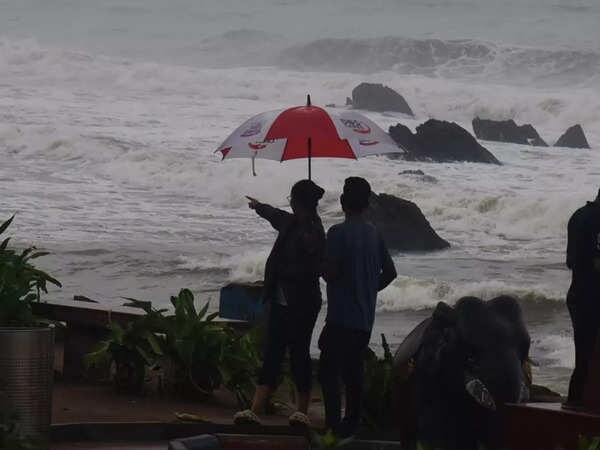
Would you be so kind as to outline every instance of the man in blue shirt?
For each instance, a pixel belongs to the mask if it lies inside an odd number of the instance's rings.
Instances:
[[[340,436],[353,435],[359,424],[361,413],[361,401],[364,372],[364,355],[369,343],[375,315],[377,292],[387,287],[397,275],[393,262],[382,238],[374,226],[363,219],[363,212],[368,207],[371,190],[369,183],[361,177],[346,178],[340,201],[346,218],[344,222],[331,227],[327,234],[326,258],[323,276],[327,282],[327,309],[326,324],[319,339],[320,357],[319,376],[323,392],[327,426]],[[341,420],[340,378],[346,386],[345,417]]]

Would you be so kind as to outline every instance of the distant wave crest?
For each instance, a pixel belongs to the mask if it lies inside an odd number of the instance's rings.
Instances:
[[[348,71],[366,73],[388,70],[403,74],[413,74],[435,76],[444,78],[453,77],[483,77],[501,80],[511,79],[517,81],[537,79],[555,81],[568,79],[573,82],[583,82],[595,76],[600,69],[600,52],[518,47],[503,47],[477,40],[467,40],[413,39],[398,37],[385,37],[370,39],[321,39],[290,47],[282,51],[279,62],[284,67],[298,69]]]

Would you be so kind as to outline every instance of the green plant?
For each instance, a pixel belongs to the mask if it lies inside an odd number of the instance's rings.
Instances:
[[[600,436],[594,436],[580,435],[578,438],[579,450],[600,450]]]
[[[379,358],[372,349],[368,349],[365,359],[365,369],[363,399],[363,420],[371,429],[378,430],[389,428],[392,424],[393,417],[391,413],[393,405],[391,391],[392,385],[393,363],[393,357],[386,339],[383,333],[381,336],[384,353],[383,358]]]
[[[47,252],[35,252],[36,248],[32,246],[26,248],[20,253],[8,247],[11,237],[7,237],[0,244],[0,326],[35,326],[49,322],[34,316],[31,305],[34,302],[39,302],[41,292],[47,293],[47,282],[61,287],[60,282],[44,272],[38,269],[32,264],[32,260],[48,254]],[[14,215],[0,226],[0,235],[5,232],[14,219]]]
[[[240,407],[245,408],[250,408],[255,385],[253,379],[257,372],[260,366],[259,343],[261,330],[257,327],[244,334],[239,333],[227,326],[225,327],[227,336],[225,346],[220,365],[223,382],[224,387],[234,394]]]
[[[165,318],[166,348],[170,359],[183,372],[185,384],[189,384],[202,394],[209,395],[221,385],[234,393],[239,404],[247,407],[250,402],[250,396],[254,386],[252,378],[258,367],[259,360],[256,342],[257,337],[254,332],[241,335],[227,325],[213,321],[219,313],[207,314],[209,306],[208,302],[199,312],[195,308],[193,294],[187,289],[182,289],[176,297],[170,297],[176,313]]]
[[[111,322],[109,326],[111,333],[109,338],[100,342],[97,348],[92,352],[84,356],[84,363],[87,368],[115,364],[115,369],[114,383],[118,392],[129,393],[140,393],[145,376],[145,368],[154,366],[163,353],[164,344],[160,336],[154,333],[160,323],[159,319],[162,311],[150,310],[148,314],[130,323],[124,328],[115,322]]]
[[[223,379],[219,367],[226,339],[223,327],[213,322],[218,313],[207,314],[208,308],[208,303],[198,312],[195,307],[193,294],[187,289],[182,289],[177,296],[171,296],[171,302],[175,309],[175,315],[166,317],[163,323],[163,328],[166,335],[166,356],[170,359],[175,373],[175,377],[179,382],[179,388],[186,390],[191,387],[204,394],[209,394],[223,383]]]
[[[320,450],[326,450],[342,448],[348,445],[354,441],[354,438],[350,437],[346,438],[341,438],[335,435],[332,430],[328,430],[325,434],[321,435],[313,431],[311,432],[311,436],[312,440],[316,446]]]
[[[124,346],[130,355],[135,354],[131,359],[138,361],[138,365],[151,365],[157,361],[166,372],[167,384],[176,390],[189,394],[192,390],[204,395],[210,395],[216,389],[223,386],[234,394],[241,407],[249,407],[254,386],[252,379],[259,367],[258,342],[260,338],[260,330],[255,329],[245,334],[240,334],[226,324],[214,321],[218,313],[208,314],[209,303],[198,311],[194,304],[194,297],[190,289],[182,289],[177,295],[170,298],[175,314],[164,316],[165,309],[159,310],[153,309],[151,303],[129,298],[126,306],[142,309],[146,313],[123,332],[114,328],[112,338],[104,342],[95,354],[88,355],[91,361],[96,361],[121,352]]]

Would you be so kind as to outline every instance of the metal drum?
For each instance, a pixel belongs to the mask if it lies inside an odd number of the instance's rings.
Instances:
[[[54,328],[22,328],[0,327],[0,391],[4,391],[9,402],[15,409],[22,434],[29,437],[42,438],[48,438],[50,429],[54,362]]]

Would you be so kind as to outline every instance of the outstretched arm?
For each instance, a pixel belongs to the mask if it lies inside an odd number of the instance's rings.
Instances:
[[[290,213],[267,204],[261,203],[256,199],[247,195],[248,203],[249,208],[255,210],[258,215],[269,221],[273,228],[279,231],[290,221],[293,215]]]

